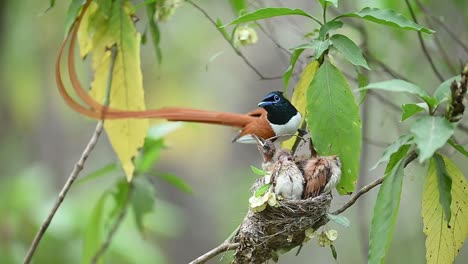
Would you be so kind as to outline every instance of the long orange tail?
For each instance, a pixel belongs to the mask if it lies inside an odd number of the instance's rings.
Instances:
[[[245,114],[239,114],[222,112],[202,110],[183,108],[163,108],[156,110],[149,110],[149,113],[152,113],[151,117],[156,118],[161,118],[171,121],[200,122],[201,123],[216,124],[241,128],[256,118]]]

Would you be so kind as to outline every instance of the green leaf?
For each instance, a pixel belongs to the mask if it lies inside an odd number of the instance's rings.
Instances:
[[[385,149],[382,156],[379,160],[370,170],[374,170],[377,166],[383,162],[389,161],[391,156],[398,151],[401,147],[402,146],[407,144],[413,139],[413,135],[402,135]]]
[[[257,168],[253,166],[250,166],[253,173],[260,176],[263,176],[268,174],[269,173],[261,169]]]
[[[390,80],[381,82],[371,83],[364,87],[358,89],[360,90],[373,89],[382,90],[394,92],[404,92],[417,95],[422,98],[428,98],[430,97],[427,93],[426,91],[414,84],[402,80],[396,79],[392,79],[394,80]]]
[[[316,20],[310,15],[304,11],[300,9],[293,9],[278,7],[272,8],[262,8],[257,10],[240,16],[228,24],[229,25],[239,24],[254,21],[270,18],[279,16],[294,15],[298,15],[308,17]]]
[[[401,121],[403,121],[416,114],[424,110],[424,108],[416,104],[405,104],[401,106],[401,107],[403,111],[402,113],[402,117]]]
[[[350,62],[354,65],[361,66],[367,69],[370,69],[368,65],[359,48],[352,40],[345,36],[340,34],[336,34],[330,37],[330,39],[334,47]]]
[[[223,22],[218,18],[216,21],[216,25],[218,29],[223,35],[227,40],[231,41],[231,37],[227,32],[223,26]]]
[[[147,137],[145,140],[142,151],[135,161],[135,174],[143,174],[149,171],[153,166],[155,162],[159,159],[160,151],[165,148],[164,139],[159,139],[155,140]]]
[[[426,264],[453,263],[466,238],[468,237],[468,225],[465,223],[468,218],[468,185],[461,171],[449,158],[442,156],[444,160],[447,172],[452,178],[452,184],[451,195],[452,199],[451,206],[451,221],[447,224],[443,215],[443,209],[439,201],[439,191],[437,185],[437,178],[435,168],[429,170],[425,180],[422,201],[422,215],[424,227],[423,231],[426,235]]]
[[[437,182],[439,194],[439,202],[443,209],[444,215],[448,225],[450,223],[451,217],[451,210],[450,208],[452,200],[451,194],[452,182],[451,176],[447,172],[445,163],[443,157],[437,153],[435,153],[432,160],[428,173],[435,168],[437,178]]]
[[[339,16],[334,19],[345,17],[353,17],[360,18],[380,24],[407,30],[414,30],[419,31],[430,34],[436,32],[413,22],[402,15],[390,9],[380,9],[367,7],[358,12],[347,13]]]
[[[343,22],[337,20],[333,20],[328,22],[327,23],[320,27],[319,33],[319,37],[320,39],[324,39],[327,33],[331,32],[330,31],[338,29],[342,27],[343,26]]]
[[[154,188],[146,179],[142,178],[135,178],[133,182],[133,193],[131,197],[131,203],[134,214],[136,224],[141,234],[144,234],[145,230],[143,222],[143,219],[145,215],[152,212],[154,208],[155,196]]]
[[[94,256],[99,249],[103,240],[103,220],[105,205],[110,192],[105,191],[101,196],[94,206],[94,207],[88,221],[84,235],[83,242],[83,250],[82,263],[87,264],[91,261]],[[97,262],[99,263],[103,263],[103,257]]]
[[[256,190],[254,195],[255,195],[256,198],[263,196],[269,189],[270,187],[270,183],[266,183],[268,184],[265,184],[260,187]]]
[[[419,151],[419,160],[421,163],[430,158],[431,158],[435,151],[442,147],[453,134],[454,132],[454,125],[447,120],[446,118],[438,116],[425,116],[420,118],[414,122],[411,128],[411,133],[413,133],[415,140],[417,146]]]
[[[346,228],[350,226],[350,223],[349,219],[344,216],[331,214],[328,213],[327,216],[330,220]]]
[[[232,7],[236,14],[237,15],[238,15],[247,10],[247,5],[246,0],[229,0],[230,3]]]
[[[76,181],[75,186],[78,186],[86,182],[97,179],[98,178],[106,175],[117,170],[118,167],[116,163],[111,163],[83,177]]]
[[[332,255],[335,261],[337,261],[337,255],[338,257],[337,252],[335,246],[332,244],[330,244],[330,247]]]
[[[159,177],[170,184],[182,191],[186,193],[193,193],[193,191],[189,184],[187,184],[184,180],[177,176],[173,174],[169,173],[164,173],[162,174],[158,174],[158,178]]]
[[[299,57],[302,53],[305,50],[303,49],[297,49],[291,54],[290,64],[283,75],[283,79],[284,91],[287,93],[289,82],[289,81],[294,70],[295,65]]]
[[[334,5],[337,9],[338,7],[338,0],[317,0],[322,6],[324,8],[328,6],[330,4]]]
[[[314,50],[314,54],[312,60],[316,60],[319,59],[322,54],[328,49],[331,44],[330,39],[329,41],[328,39],[323,41],[319,40],[313,40],[306,44],[301,45],[294,48],[293,49],[293,50],[312,49]]]
[[[380,188],[375,205],[371,224],[368,262],[369,264],[380,263],[384,263],[384,259],[392,238],[399,209],[404,172],[404,158],[410,146],[402,146],[399,151],[393,154],[387,167],[384,180]]]
[[[68,8],[65,21],[65,34],[69,34],[68,33],[71,29],[77,17],[82,6],[85,4],[86,0],[72,0]]]
[[[466,157],[468,157],[468,151],[466,150],[465,149],[462,145],[455,143],[453,139],[452,138],[448,140],[448,143],[454,148]]]
[[[357,73],[358,83],[358,87],[363,87],[369,84],[369,80],[367,76],[363,74],[358,71]],[[361,90],[360,92],[359,105],[360,105],[364,102],[369,90]],[[357,67],[356,69],[358,69]]]
[[[162,62],[162,52],[160,46],[160,31],[157,23],[155,19],[154,20],[154,15],[156,11],[156,4],[148,4],[150,5],[146,5],[146,11],[149,27],[151,34],[153,44],[155,51],[156,57],[159,64],[163,63]]]
[[[451,95],[450,87],[452,82],[455,81],[460,81],[462,76],[458,75],[448,79],[440,84],[440,85],[436,90],[433,95],[433,97],[437,100],[437,104],[443,103],[449,99]]]
[[[326,60],[317,71],[308,89],[307,98],[306,120],[316,149],[320,155],[338,155],[342,161],[342,175],[340,183],[337,185],[337,189],[340,194],[348,194],[354,191],[355,186],[359,169],[359,159],[361,147],[361,123],[358,106],[347,82],[343,75],[336,67]]]

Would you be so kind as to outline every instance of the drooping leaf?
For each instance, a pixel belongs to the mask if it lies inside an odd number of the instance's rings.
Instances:
[[[443,102],[447,101],[451,94],[450,87],[452,82],[455,81],[460,81],[462,76],[458,75],[448,79],[440,84],[440,85],[436,90],[433,95],[433,97],[437,100],[437,104],[443,103]]]
[[[227,25],[232,25],[244,23],[259,20],[275,17],[279,16],[294,15],[298,15],[313,18],[311,15],[300,9],[292,9],[280,7],[274,7],[270,8],[262,8],[257,10],[240,16],[234,20]]]
[[[111,57],[110,47],[117,45],[117,53],[113,70],[109,101],[111,108],[132,110],[145,110],[144,95],[140,65],[140,35],[136,30],[132,18],[130,2],[121,0],[109,5],[100,5],[95,12],[93,21],[100,21],[93,24],[92,32],[86,31],[90,28],[80,27],[81,38],[87,38],[91,44],[92,64],[94,75],[90,93],[96,101],[103,102],[107,95],[107,87]],[[148,119],[123,119],[121,120],[107,120],[104,125],[112,146],[121,162],[128,181],[132,179],[134,168],[133,160],[139,148],[143,145],[148,126]]]
[[[84,235],[83,242],[83,250],[82,263],[87,264],[91,261],[94,256],[99,249],[103,241],[104,231],[103,229],[104,225],[104,213],[105,205],[110,193],[108,192],[104,192],[96,203],[89,218]],[[97,263],[103,263],[102,257]]]
[[[417,95],[422,98],[428,98],[430,97],[426,91],[414,84],[402,80],[396,79],[392,79],[394,80],[390,80],[381,82],[371,83],[366,86],[359,89],[360,90],[371,89],[375,89],[388,91],[395,92],[404,92]]]
[[[431,165],[430,165],[428,174],[434,172],[430,171],[435,169],[437,179],[437,183],[439,194],[439,202],[443,209],[445,219],[447,223],[450,223],[451,217],[451,208],[450,210],[452,198],[451,196],[452,180],[446,169],[446,166],[443,157],[437,153],[435,153],[431,161]]]
[[[312,61],[305,67],[295,88],[291,100],[291,102],[302,115],[302,122],[305,118],[306,109],[307,103],[307,90],[309,87],[311,82],[314,77],[316,72],[320,64],[317,60]],[[292,136],[290,139],[286,140],[281,143],[281,148],[290,149],[292,148],[297,138]]]
[[[266,183],[268,184],[265,184],[261,186],[256,190],[254,195],[255,195],[256,198],[263,196],[269,189],[271,184],[270,183]]]
[[[163,63],[162,62],[162,52],[160,46],[160,31],[157,23],[155,19],[154,20],[154,15],[156,11],[156,4],[148,4],[150,5],[146,5],[146,11],[149,27],[151,33],[151,37],[155,51],[156,57],[159,64]]]
[[[400,148],[400,150],[393,154],[388,165],[387,166],[384,180],[380,188],[375,205],[371,224],[369,249],[368,258],[368,263],[371,264],[384,263],[384,259],[392,238],[399,209],[404,172],[404,158],[410,146],[406,145]]]
[[[424,108],[416,104],[403,104],[401,107],[403,111],[402,113],[402,117],[401,121],[403,121],[416,114],[424,110]]]
[[[416,144],[419,151],[419,160],[421,163],[428,159],[432,157],[436,150],[442,147],[453,134],[454,132],[454,125],[447,120],[446,118],[438,116],[425,116],[420,118],[414,122],[411,128],[411,132],[414,136],[414,140]]]
[[[381,9],[367,7],[358,12],[355,12],[343,14],[336,18],[349,17],[353,17],[360,18],[380,24],[407,30],[414,30],[419,31],[430,34],[434,33],[435,31],[415,23],[411,20],[398,13],[393,10],[389,9]]]
[[[241,13],[246,11],[247,9],[247,5],[246,0],[229,0],[230,3],[232,7],[236,14],[236,15],[240,15]]]
[[[326,39],[328,40],[313,40],[306,44],[301,45],[294,48],[292,49],[295,50],[310,49],[314,50],[313,59],[314,60],[318,60],[323,53],[328,49],[331,44],[330,40]]]
[[[340,34],[336,34],[330,37],[330,39],[334,47],[350,62],[354,65],[361,66],[367,69],[370,69],[368,65],[359,48],[352,40],[345,36]]]
[[[173,174],[169,173],[161,173],[163,174],[158,174],[158,178],[159,177],[170,184],[182,191],[186,193],[193,193],[193,191],[189,184],[187,184],[184,180],[177,176]]]
[[[382,156],[379,160],[370,170],[374,170],[377,166],[383,162],[389,161],[391,156],[399,150],[401,146],[408,144],[413,138],[413,136],[411,135],[402,135],[385,149]]]
[[[260,176],[264,176],[268,174],[269,173],[261,169],[257,168],[253,166],[250,166],[253,173]]]
[[[154,208],[155,198],[154,188],[146,179],[142,178],[137,178],[137,180],[133,181],[133,193],[131,197],[131,203],[135,219],[135,222],[141,234],[145,234],[145,230],[143,220],[145,215],[152,212]]]
[[[291,55],[290,64],[283,75],[283,78],[284,92],[287,94],[288,89],[289,81],[294,70],[295,65],[299,57],[302,53],[305,50],[303,49],[296,49]]]
[[[331,32],[330,31],[338,29],[342,27],[343,26],[343,22],[337,20],[333,20],[328,22],[322,26],[321,27],[319,31],[319,37],[320,39],[324,39],[327,33]]]
[[[342,175],[340,183],[337,185],[337,189],[340,194],[348,194],[354,191],[354,189],[359,169],[359,160],[361,145],[361,122],[358,108],[355,102],[355,99],[342,73],[333,65],[326,60],[320,67],[316,73],[310,85],[307,95],[307,99],[306,120],[316,149],[319,155],[338,155],[342,162]]]
[[[443,156],[444,161],[447,173],[452,177],[452,182],[451,195],[452,199],[451,206],[451,219],[449,223],[446,222],[443,215],[443,209],[439,201],[439,190],[437,184],[437,177],[435,169],[429,170],[425,180],[422,201],[422,215],[424,227],[424,232],[427,236],[426,241],[426,261],[428,264],[449,263],[453,262],[468,235],[468,225],[465,223],[468,218],[468,183],[459,168],[448,158]]]
[[[83,6],[86,1],[87,0],[72,0],[68,8],[65,21],[65,34],[67,34],[70,30],[76,19],[82,6]]]
[[[338,0],[317,0],[322,6],[324,8],[328,6],[330,4],[334,5],[337,9],[338,7]]]
[[[349,219],[344,216],[341,215],[327,214],[327,217],[334,222],[344,227],[348,227],[350,226],[350,222]]]
[[[449,139],[448,142],[449,144],[459,152],[465,156],[466,157],[468,157],[468,152],[462,145],[455,143],[453,139]]]

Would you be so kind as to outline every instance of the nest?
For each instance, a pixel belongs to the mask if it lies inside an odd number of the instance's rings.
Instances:
[[[306,230],[311,229],[316,230],[328,222],[327,214],[332,197],[330,193],[325,193],[316,197],[303,200],[297,200],[279,201],[276,207],[267,206],[266,209],[260,212],[255,212],[250,208],[237,234],[234,238],[234,242],[239,242],[239,246],[234,254],[233,263],[263,263],[271,259],[276,259],[279,252],[285,252],[304,243],[306,236]],[[258,182],[252,187],[255,191],[258,187]]]

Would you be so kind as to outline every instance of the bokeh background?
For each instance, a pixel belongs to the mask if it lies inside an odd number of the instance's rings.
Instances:
[[[64,20],[69,1],[61,0],[45,14],[49,1],[25,0],[21,1],[5,0],[0,3],[0,263],[20,263],[41,222],[49,211],[58,193],[94,130],[95,122],[81,116],[67,108],[57,92],[54,77],[54,63],[59,45],[64,36]],[[194,191],[189,195],[156,177],[152,179],[156,192],[155,211],[145,218],[146,236],[140,236],[132,217],[128,215],[106,255],[107,263],[186,263],[222,242],[242,220],[248,205],[249,189],[256,177],[250,170],[250,165],[260,166],[260,157],[255,146],[230,143],[235,131],[228,128],[208,125],[185,124],[166,138],[167,146],[155,167],[156,171],[174,173],[187,182]],[[267,91],[282,90],[282,80],[261,80],[233,51],[219,33],[202,14],[185,3],[168,22],[161,23],[163,63],[158,66],[151,41],[142,47],[142,67],[148,107],[179,106],[239,112],[252,110]],[[35,255],[35,263],[81,263],[83,237],[92,209],[103,192],[111,188],[124,177],[122,171],[73,187],[53,221]],[[356,42],[365,45],[372,55],[414,82],[432,92],[439,84],[421,50],[415,32],[405,32],[365,23],[366,38],[353,27],[346,26],[341,30]],[[369,95],[362,109],[364,140],[361,171],[358,188],[384,174],[382,166],[373,171],[368,170],[379,158],[385,146],[408,129],[408,124],[400,122],[400,113],[384,102],[388,99],[398,105],[416,100],[411,97],[383,93]],[[386,263],[425,263],[425,253],[420,206],[423,180],[426,168],[412,164],[406,171],[398,221]],[[344,214],[351,220],[351,226],[346,228],[330,223],[327,227],[338,229],[339,236],[335,244],[339,263],[365,263],[367,258],[368,232],[377,190],[372,190]],[[240,49],[265,76],[280,76],[289,64],[289,57],[258,28],[259,43]],[[432,22],[431,27],[437,31],[438,40],[446,53],[442,56],[433,37],[424,37],[444,77],[452,77],[468,59],[468,55],[439,24]],[[424,4],[432,15],[443,21],[463,42],[467,44],[468,7],[465,0],[447,1],[425,0]],[[261,24],[282,47],[290,48],[303,43],[305,34],[313,30],[314,25],[302,18],[274,18]],[[295,257],[295,250],[280,257],[280,263],[335,263],[328,248],[321,248],[313,240],[304,246],[300,255]],[[106,138],[102,137],[89,159],[81,176],[85,175],[117,159]],[[340,8],[329,13],[357,10],[366,6],[392,8],[410,17],[403,1],[354,1],[340,1]],[[196,1],[214,18],[230,21],[235,15],[227,1],[206,1]],[[287,1],[274,0],[270,1],[252,1],[253,6],[277,6],[298,7],[320,16],[320,7],[313,1],[293,0]],[[391,78],[377,64],[370,62],[374,71],[368,73],[372,82]],[[334,57],[339,67],[348,75],[352,88],[356,88],[354,68]],[[462,156],[448,149],[444,150],[468,176],[468,164]],[[455,263],[468,263],[468,247],[464,245]],[[467,131],[458,130],[456,137],[464,146],[468,142]],[[331,207],[338,208],[349,198],[336,196]],[[145,27],[145,15],[142,9],[136,13],[143,18],[137,26],[142,32]],[[85,81],[90,74],[86,61],[80,71]],[[429,26],[420,9],[413,3],[422,24]],[[461,123],[468,127],[468,121],[465,117]],[[223,261],[229,263],[229,254]],[[292,79],[292,87],[298,77]]]

